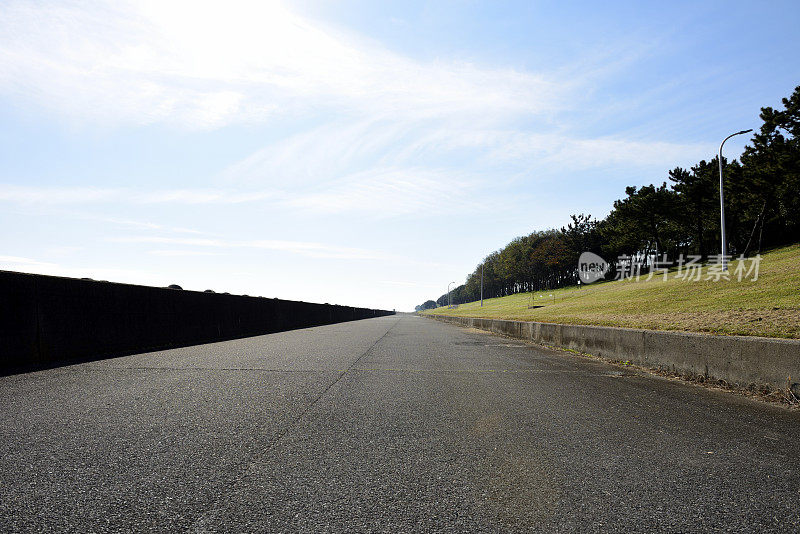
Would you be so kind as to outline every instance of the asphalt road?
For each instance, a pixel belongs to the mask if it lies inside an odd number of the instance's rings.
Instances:
[[[181,531],[206,532],[301,531],[309,532],[418,531],[479,532],[539,531],[800,532],[800,413],[742,398],[414,316],[400,315],[106,360],[0,378],[0,531]]]

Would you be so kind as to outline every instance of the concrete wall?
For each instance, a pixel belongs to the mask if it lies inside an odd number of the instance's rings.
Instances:
[[[0,372],[21,368],[142,351],[151,349],[182,346],[387,315],[394,312],[353,307],[150,287],[0,271]]]
[[[698,375],[722,380],[737,385],[766,384],[779,389],[800,383],[800,340],[777,339],[739,336],[718,336],[679,332],[669,332],[607,327],[571,325],[432,315],[434,319],[493,332],[560,348],[564,348],[611,359],[625,361],[652,368],[667,370],[686,375]]]

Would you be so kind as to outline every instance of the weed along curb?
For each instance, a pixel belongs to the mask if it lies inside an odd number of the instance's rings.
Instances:
[[[589,326],[436,315],[425,315],[437,320],[489,331],[554,347],[576,351],[614,360],[627,361],[642,366],[689,376],[700,376],[724,381],[734,386],[767,385],[778,390],[788,390],[800,396],[800,340],[736,336],[719,336],[680,332],[669,332],[611,327]]]

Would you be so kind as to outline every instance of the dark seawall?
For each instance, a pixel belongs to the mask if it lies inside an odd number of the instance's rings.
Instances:
[[[345,306],[192,291],[0,271],[0,374],[157,349],[178,347],[388,315],[394,312]]]

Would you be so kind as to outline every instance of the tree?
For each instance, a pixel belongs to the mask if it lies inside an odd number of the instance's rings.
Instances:
[[[626,198],[615,201],[613,210],[600,226],[600,230],[607,242],[605,248],[606,252],[613,252],[612,257],[627,255],[638,255],[646,260],[653,255],[669,254],[676,255],[681,238],[678,207],[678,195],[667,187],[665,182],[660,186],[649,185],[641,188],[626,187]]]
[[[577,261],[571,262],[570,253],[563,235],[557,231],[551,231],[548,235],[543,237],[532,252],[530,258],[533,263],[537,265],[540,276],[536,285],[535,289],[550,289],[561,287],[569,271],[574,271],[577,267]]]
[[[702,161],[688,171],[678,167],[669,172],[669,178],[673,183],[672,188],[677,194],[676,206],[682,215],[676,222],[680,228],[683,239],[679,246],[681,252],[697,254],[704,258],[708,256],[709,246],[713,240],[718,230],[719,198],[717,183],[717,164],[715,160],[709,163]]]
[[[432,309],[436,308],[437,306],[436,302],[432,300],[428,300],[415,308],[418,311]]]
[[[776,110],[770,107],[761,108],[760,117],[763,121],[760,131],[753,136],[752,145],[746,147],[742,156],[744,187],[749,206],[750,219],[755,222],[749,240],[751,244],[744,247],[761,249],[762,244],[774,245],[788,242],[796,238],[800,229],[800,197],[798,193],[800,186],[800,85],[790,97],[782,99],[784,110]],[[758,228],[757,246],[752,245]]]
[[[580,256],[584,252],[592,252],[600,254],[602,245],[602,237],[598,230],[598,221],[592,219],[591,215],[586,215],[582,214],[576,215],[571,215],[571,222],[565,227],[561,227],[561,232],[564,236],[565,244],[568,250],[569,257],[569,261],[576,265]]]
[[[637,257],[645,264],[664,254],[673,261],[681,254],[697,254],[704,258],[720,249],[719,206],[719,161],[715,158],[708,161],[703,160],[688,169],[677,167],[668,172],[670,187],[666,184],[626,187],[624,197],[614,202],[612,211],[602,221],[593,220],[590,215],[572,215],[569,223],[560,229],[537,231],[514,239],[503,248],[488,255],[467,278],[466,283],[454,289],[451,294],[454,304],[480,299],[481,267],[483,271],[483,293],[486,298],[508,295],[516,292],[555,288],[576,283],[578,256],[585,251],[595,252],[611,260],[622,255]],[[726,209],[726,222],[731,254],[758,252],[764,246],[775,246],[796,242],[800,233],[800,87],[782,101],[783,109],[777,110],[767,107],[761,109],[762,127],[745,149],[740,162],[723,160]],[[446,293],[438,299],[439,305],[446,305],[448,301]]]

